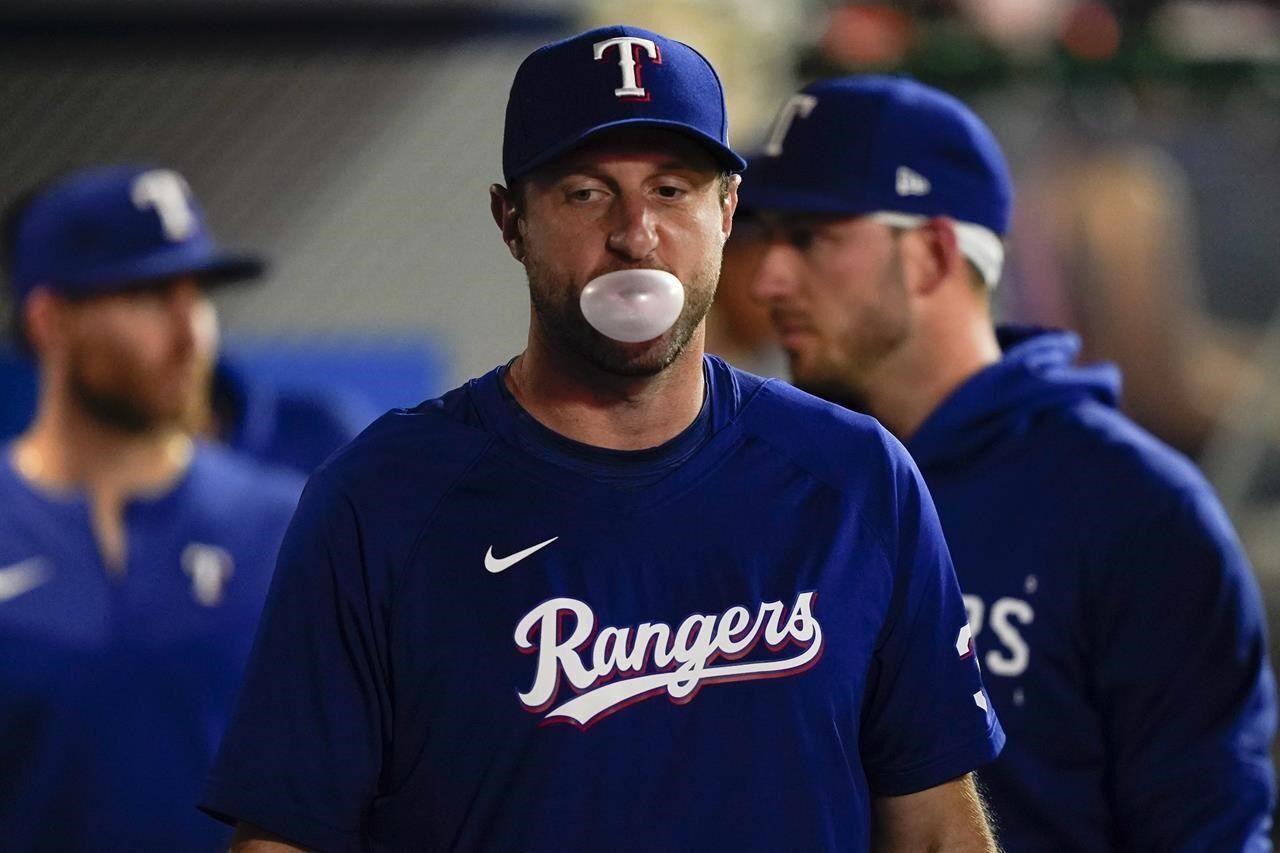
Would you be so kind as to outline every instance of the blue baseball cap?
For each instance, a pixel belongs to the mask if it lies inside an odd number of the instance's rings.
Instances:
[[[147,166],[125,165],[92,168],[72,173],[41,189],[24,204],[11,228],[11,276],[16,300],[19,304],[36,285],[44,285],[68,297],[86,297],[126,290],[144,284],[190,274],[207,284],[241,281],[260,276],[265,266],[260,258],[227,252],[216,245],[207,227],[204,216],[184,177],[172,170]]]
[[[945,216],[984,228],[1002,237],[1008,232],[1013,192],[1008,165],[992,133],[970,109],[952,96],[910,79],[886,76],[853,76],[815,82],[791,97],[779,112],[762,154],[751,161],[751,173],[740,188],[740,202],[754,208],[789,213],[849,215],[890,212],[926,217]]]
[[[747,163],[728,146],[727,119],[722,84],[709,62],[693,48],[650,31],[630,26],[611,26],[593,30],[543,46],[528,56],[516,72],[507,104],[503,145],[503,172],[508,184],[578,145],[597,133],[614,128],[636,126],[664,128],[686,135],[705,146],[728,171],[745,170]]]

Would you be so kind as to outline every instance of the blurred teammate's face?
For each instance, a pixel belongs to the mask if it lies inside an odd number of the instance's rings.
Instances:
[[[66,303],[65,349],[68,392],[79,409],[104,424],[128,432],[142,432],[159,427],[185,424],[200,406],[207,389],[218,337],[215,310],[198,283],[186,277],[160,285]]]
[[[740,345],[751,348],[757,348],[773,341],[774,335],[768,311],[752,294],[752,286],[758,269],[769,247],[768,232],[757,221],[735,222],[734,233],[725,246],[721,272],[713,314],[717,314],[723,319],[727,334]]]
[[[736,177],[732,179],[728,198],[723,200],[719,171],[712,157],[695,143],[668,131],[634,131],[608,136],[580,148],[525,180],[524,203],[520,216],[518,254],[526,268],[536,326],[549,344],[565,349],[598,368],[617,375],[644,376],[660,373],[681,353],[703,321],[714,296],[722,252],[736,204]],[[631,344],[610,340],[588,324],[578,304],[584,285],[601,274],[629,268],[660,269],[675,275],[684,286],[685,300],[681,315],[671,329],[654,340]]]
[[[753,294],[767,307],[780,343],[788,355],[795,385],[831,400],[858,405],[865,397],[868,380],[882,363],[899,349],[911,335],[912,322],[897,233],[869,217],[827,219],[807,217],[767,218],[770,244],[753,280]]]

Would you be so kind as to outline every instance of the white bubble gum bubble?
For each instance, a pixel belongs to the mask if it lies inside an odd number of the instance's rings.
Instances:
[[[652,269],[627,269],[604,274],[590,281],[583,290],[580,299],[581,310],[588,323],[603,335],[620,342],[637,343],[652,340],[667,332],[679,317],[684,301],[684,288],[675,276],[664,271]]]

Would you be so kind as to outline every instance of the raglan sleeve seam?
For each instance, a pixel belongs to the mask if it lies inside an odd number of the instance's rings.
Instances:
[[[433,503],[416,530],[411,544],[406,552],[402,567],[412,565],[427,539],[426,533],[441,507],[457,486],[475,467],[493,445],[494,440],[491,436],[477,449],[472,457],[449,482]],[[398,571],[392,585],[392,601],[400,600],[400,588],[405,571]]]

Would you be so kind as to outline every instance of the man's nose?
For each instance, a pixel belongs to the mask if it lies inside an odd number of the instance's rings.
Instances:
[[[755,271],[750,288],[752,298],[761,303],[767,305],[794,294],[798,280],[796,267],[799,261],[798,250],[781,241],[775,240],[770,242],[764,250]]]
[[[184,351],[193,347],[199,335],[205,297],[202,286],[193,278],[185,278],[175,281],[168,291],[167,303],[177,346]]]
[[[637,261],[651,256],[658,248],[658,237],[655,214],[642,197],[623,194],[616,199],[610,212],[610,231],[607,243],[609,249],[626,260]]]

